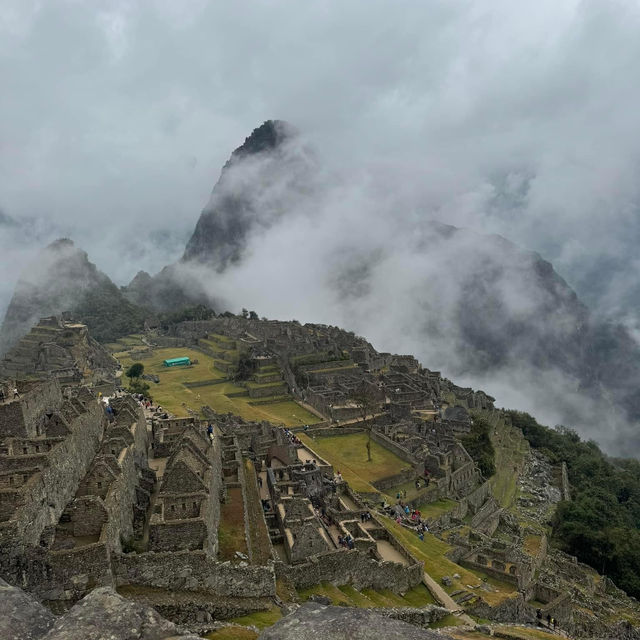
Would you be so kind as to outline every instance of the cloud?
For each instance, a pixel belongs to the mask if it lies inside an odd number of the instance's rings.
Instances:
[[[102,270],[124,285],[140,268],[153,272],[179,256],[225,160],[253,128],[268,118],[285,118],[304,132],[327,170],[317,178],[318,202],[296,205],[297,214],[251,240],[249,260],[216,283],[229,300],[273,317],[289,316],[363,327],[377,344],[424,355],[425,364],[458,368],[458,338],[448,324],[458,293],[459,256],[480,240],[470,232],[456,238],[455,253],[431,241],[427,221],[433,219],[481,233],[498,233],[552,261],[564,277],[601,317],[615,314],[637,330],[639,209],[640,111],[640,7],[630,0],[544,0],[538,2],[422,0],[303,3],[239,1],[232,5],[208,2],[50,1],[5,0],[0,11],[0,66],[4,83],[0,107],[0,206],[17,221],[38,220],[47,231],[22,238],[0,229],[4,299],[26,258],[55,235],[70,235]],[[511,311],[526,314],[529,302],[517,277],[500,282],[500,293]],[[422,312],[436,337],[444,331],[448,340],[427,342],[415,331]]]

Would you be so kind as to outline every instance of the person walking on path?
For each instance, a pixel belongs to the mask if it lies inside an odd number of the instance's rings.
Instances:
[[[20,397],[19,394],[17,387],[14,387],[13,394],[14,399]]]

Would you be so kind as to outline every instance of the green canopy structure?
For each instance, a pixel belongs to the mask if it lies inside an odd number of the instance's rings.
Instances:
[[[191,365],[190,357],[178,357],[164,360],[163,364],[167,367],[184,366]]]

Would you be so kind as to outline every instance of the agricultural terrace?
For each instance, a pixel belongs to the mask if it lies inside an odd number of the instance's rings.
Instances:
[[[450,594],[456,591],[465,590],[481,595],[484,600],[493,607],[506,599],[517,595],[517,586],[492,577],[480,571],[467,569],[448,559],[445,554],[452,549],[448,544],[427,533],[422,541],[412,532],[386,517],[381,517],[381,520],[390,533],[396,537],[417,559],[424,561],[425,572],[440,584],[442,577],[447,576],[452,579],[452,585],[442,588]],[[481,588],[483,582],[488,586]],[[452,578],[457,574],[461,578]]]
[[[141,362],[145,368],[145,374],[155,375],[159,377],[159,383],[150,382],[150,392],[155,402],[177,416],[188,417],[188,409],[199,412],[205,404],[220,413],[232,413],[248,420],[264,420],[287,426],[296,426],[315,423],[320,420],[289,397],[280,397],[273,400],[253,400],[249,398],[247,390],[227,379],[226,374],[215,367],[215,362],[213,358],[199,351],[187,348],[155,348],[150,356],[137,356],[135,351],[121,351],[114,354],[125,370],[134,362]],[[164,360],[184,355],[198,362],[187,367],[167,367],[163,365]],[[131,338],[132,345],[143,345]],[[122,384],[126,387],[127,381],[125,377]],[[195,383],[204,386],[190,386]]]
[[[353,490],[361,492],[377,492],[371,483],[399,473],[410,467],[407,463],[390,451],[372,440],[371,445],[371,462],[368,461],[366,445],[368,437],[366,433],[356,433],[347,435],[312,438],[304,434],[298,434],[303,443],[308,446],[332,465],[336,471],[340,471],[343,477]]]

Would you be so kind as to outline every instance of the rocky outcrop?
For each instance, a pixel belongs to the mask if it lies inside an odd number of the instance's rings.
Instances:
[[[193,635],[161,617],[154,609],[128,601],[109,588],[100,588],[93,591],[56,622],[43,640],[165,640],[179,638],[183,640],[197,640],[197,636]]]
[[[0,600],[2,604],[2,612],[0,616],[0,638],[15,640],[37,640],[45,635],[54,624],[55,619],[52,613],[24,591],[12,586],[0,579]]]
[[[324,606],[314,603],[308,603],[267,629],[260,635],[259,640],[315,640],[319,638],[326,640],[377,640],[381,638],[388,640],[446,640],[449,636],[420,628],[401,621],[381,616],[369,610],[328,606]]]
[[[154,609],[128,601],[109,588],[98,588],[93,591],[63,616],[56,620],[52,613],[27,593],[0,580],[0,596],[2,600],[2,612],[0,616],[0,637],[4,640],[171,640],[199,640],[198,636],[192,634],[161,617]]]

